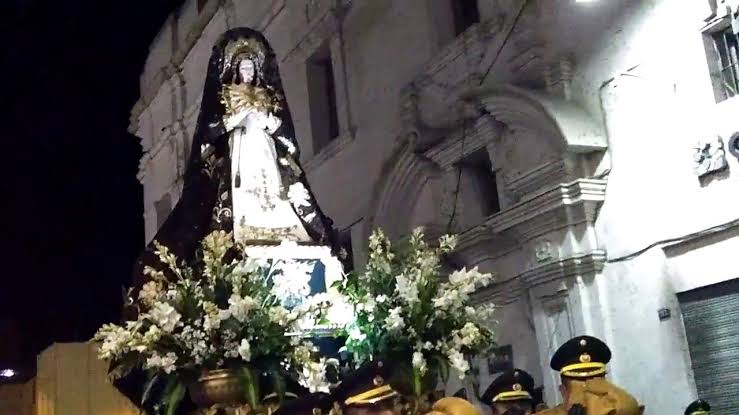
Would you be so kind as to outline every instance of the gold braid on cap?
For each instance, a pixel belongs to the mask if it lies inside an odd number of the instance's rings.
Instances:
[[[593,362],[589,353],[582,353],[579,358],[580,363],[577,363],[564,366],[560,371],[563,376],[575,378],[584,378],[606,374],[606,364],[599,362]],[[582,339],[581,344],[585,341]]]
[[[345,406],[360,404],[373,404],[396,396],[399,394],[389,385],[384,385],[350,397],[343,402]]]
[[[493,397],[492,401],[493,403],[497,402],[512,401],[517,400],[532,399],[530,393],[524,390],[520,390],[516,391],[512,391],[502,392]]]

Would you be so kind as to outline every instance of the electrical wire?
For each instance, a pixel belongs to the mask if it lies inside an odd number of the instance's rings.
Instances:
[[[605,263],[617,263],[627,261],[635,258],[658,246],[669,244],[678,243],[704,236],[715,234],[729,229],[733,227],[739,226],[739,218],[738,218],[731,221],[683,236],[679,237],[666,239],[655,242],[639,250],[619,257],[606,259]]]

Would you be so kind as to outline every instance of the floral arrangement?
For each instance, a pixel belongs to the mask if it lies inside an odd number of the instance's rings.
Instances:
[[[205,371],[228,368],[236,370],[243,377],[248,403],[253,408],[259,407],[258,376],[268,372],[276,385],[284,384],[285,376],[290,376],[312,392],[328,392],[329,385],[326,380],[327,359],[317,358],[315,347],[298,334],[322,322],[330,304],[325,294],[309,295],[308,284],[313,267],[289,259],[263,260],[246,257],[234,242],[231,233],[215,231],[202,240],[197,262],[191,265],[182,264],[165,246],[157,244],[156,255],[165,266],[164,271],[148,268],[144,271],[150,279],[139,292],[134,302],[139,311],[137,319],[122,326],[113,324],[103,325],[94,338],[100,343],[100,358],[112,361],[112,377],[124,376],[135,368],[143,368],[150,378],[143,400],[157,399],[168,414],[174,413],[186,390]],[[146,396],[154,383],[167,381],[161,397]],[[299,304],[285,304],[286,299],[293,302],[296,297],[307,298]]]
[[[493,306],[475,308],[469,305],[470,293],[491,283],[493,275],[479,272],[476,268],[469,270],[464,269],[452,272],[446,280],[442,274],[442,258],[456,247],[456,237],[444,236],[438,240],[438,246],[432,247],[425,241],[423,231],[419,228],[414,231],[405,244],[394,246],[381,230],[374,231],[369,240],[369,260],[364,272],[348,275],[345,281],[336,286],[354,308],[357,320],[346,328],[346,350],[352,353],[357,364],[382,356],[409,368],[413,372],[404,374],[403,378],[413,381],[408,391],[418,398],[433,391],[439,379],[447,380],[451,369],[455,370],[461,379],[470,372],[469,357],[482,353],[493,345],[493,333],[488,327]]]

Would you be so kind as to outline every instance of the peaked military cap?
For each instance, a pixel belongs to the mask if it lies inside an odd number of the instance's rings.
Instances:
[[[709,404],[705,400],[698,399],[690,404],[685,411],[685,415],[706,415],[710,414],[711,408]]]
[[[532,393],[534,388],[534,381],[530,374],[520,369],[512,369],[504,372],[494,380],[485,391],[480,399],[484,404],[491,405],[497,402],[502,402],[526,400],[533,401]]]
[[[611,360],[611,351],[607,345],[601,340],[591,336],[579,336],[569,340],[565,343],[556,351],[551,360],[550,365],[553,370],[560,372],[562,376],[573,378],[587,378],[597,376],[603,376],[606,372],[606,364]]]
[[[399,395],[397,391],[389,384],[390,369],[390,365],[381,360],[370,362],[370,363],[347,375],[336,388],[333,393],[333,399],[335,403],[342,407],[358,405],[372,405],[395,397]]]

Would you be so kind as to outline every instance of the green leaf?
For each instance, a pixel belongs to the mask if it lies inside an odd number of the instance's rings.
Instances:
[[[165,394],[166,404],[166,415],[174,415],[178,407],[185,395],[186,389],[185,384],[177,377],[175,376],[170,379],[170,383],[167,387],[168,393]]]
[[[157,383],[161,376],[161,374],[155,373],[151,373],[147,382],[144,389],[141,400],[141,404],[144,405],[149,399],[154,386]]]
[[[238,372],[240,378],[246,394],[247,401],[251,408],[259,408],[259,386],[257,380],[252,371],[249,367],[242,367]]]
[[[286,382],[278,366],[272,366],[269,371],[272,382],[273,388],[278,397],[278,402],[282,403],[286,392]]]
[[[440,377],[445,384],[447,383],[450,375],[450,370],[449,365],[446,359],[441,356],[437,354],[432,355],[432,360],[436,362],[437,369]]]

